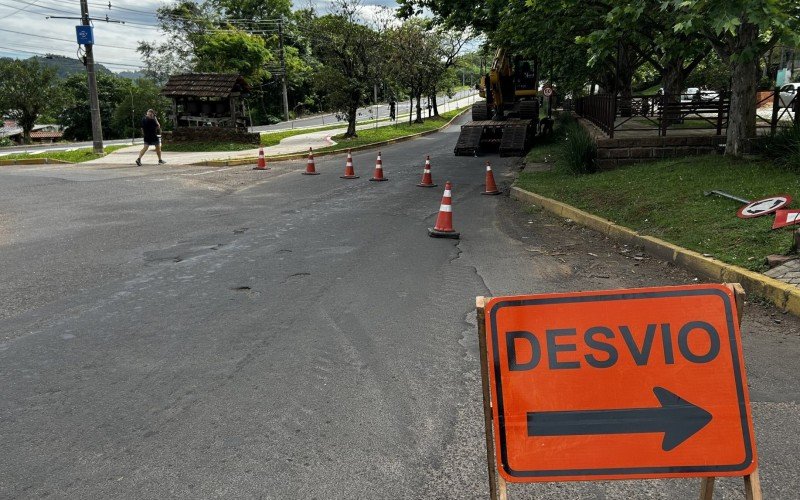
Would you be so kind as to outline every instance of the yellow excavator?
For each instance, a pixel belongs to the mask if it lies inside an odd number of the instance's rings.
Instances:
[[[488,73],[482,77],[478,86],[480,96],[486,99],[472,106],[472,120],[463,126],[454,151],[457,156],[476,156],[483,151],[498,150],[501,156],[522,156],[527,152],[536,133],[539,115],[538,84],[538,63],[536,59],[526,60],[519,56],[511,56],[506,49],[500,48],[496,53]]]

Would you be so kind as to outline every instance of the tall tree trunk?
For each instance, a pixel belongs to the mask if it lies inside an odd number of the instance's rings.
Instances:
[[[756,59],[749,61],[735,61],[731,63],[732,74],[731,83],[731,97],[729,119],[727,131],[726,150],[726,155],[740,156],[748,152],[748,140],[756,136],[756,100],[758,63]]]
[[[357,111],[357,107],[351,106],[348,112],[348,128],[346,134],[345,132],[345,137],[351,138],[352,137],[357,137],[356,129]]]
[[[679,107],[681,100],[681,93],[683,89],[684,75],[683,70],[684,58],[672,58],[667,61],[663,68],[662,79],[664,90],[664,106],[662,114],[664,120],[667,125],[677,123],[680,121]]]
[[[414,107],[414,97],[413,92],[410,97],[409,114],[409,125],[412,124],[413,120],[413,115],[414,115],[413,111]]]
[[[758,26],[750,23],[744,23],[738,27],[736,41],[737,51],[740,57],[728,59],[731,70],[731,97],[725,155],[740,156],[748,152],[749,139],[756,136],[756,97],[758,78],[758,54],[754,54],[750,57],[742,57],[742,51],[751,48],[757,43],[759,34]]]
[[[637,68],[637,57],[635,52],[630,45],[622,44],[619,51],[619,63],[618,67],[619,71],[617,83],[617,90],[619,97],[619,115],[625,117],[630,117],[632,113],[632,88],[633,76]]]
[[[422,117],[421,96],[421,92],[417,93],[416,100],[416,118],[413,122],[420,124],[424,122]]]
[[[430,98],[432,106],[433,112],[433,118],[437,118],[441,115],[439,115],[437,99],[436,92],[433,92]]]

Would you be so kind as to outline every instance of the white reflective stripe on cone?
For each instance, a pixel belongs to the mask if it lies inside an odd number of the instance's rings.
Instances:
[[[440,206],[440,212],[452,212],[452,206],[450,205],[444,205],[444,204]]]
[[[452,195],[451,190],[445,190],[443,196],[448,198],[452,197]]]

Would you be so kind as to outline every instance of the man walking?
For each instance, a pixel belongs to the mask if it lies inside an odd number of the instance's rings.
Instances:
[[[154,146],[158,159],[158,164],[165,164],[161,156],[161,147],[159,135],[161,128],[153,109],[149,109],[142,121],[141,127],[143,132],[144,146],[139,155],[136,161],[136,166],[142,166],[141,160],[143,156],[148,150],[150,146]]]

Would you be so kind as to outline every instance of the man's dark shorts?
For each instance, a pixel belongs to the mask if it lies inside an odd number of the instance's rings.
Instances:
[[[144,139],[144,144],[150,146],[159,146],[160,144],[160,138],[157,137],[153,139],[151,138]]]

